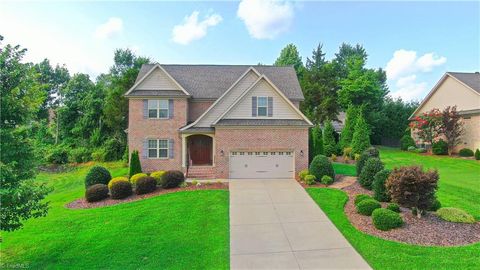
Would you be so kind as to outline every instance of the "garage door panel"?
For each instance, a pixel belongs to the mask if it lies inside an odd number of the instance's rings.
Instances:
[[[234,151],[230,153],[230,178],[293,178],[294,172],[294,159],[292,151],[271,151],[267,152],[261,151],[246,152],[238,151]]]

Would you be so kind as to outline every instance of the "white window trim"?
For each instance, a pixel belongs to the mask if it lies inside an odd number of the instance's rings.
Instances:
[[[148,143],[147,154],[148,159],[169,159],[169,140],[167,139],[148,139]],[[155,149],[157,153],[156,157],[150,157],[150,150],[153,150],[151,149]],[[149,142],[151,141],[156,141],[157,143],[156,148],[151,148]],[[160,150],[166,150],[166,157],[160,157]],[[160,141],[166,141],[166,147],[160,147]]]
[[[266,96],[258,96],[257,99],[257,117],[268,117],[268,108],[269,110],[268,97]],[[266,102],[266,105],[265,106],[259,106],[259,99],[261,98],[265,98]],[[265,115],[260,115],[259,113],[259,109],[260,107],[263,108],[265,108]]]
[[[149,99],[147,102],[147,106],[148,118],[151,119],[169,119],[170,112],[169,109],[169,100],[167,99]],[[167,112],[166,117],[160,117],[160,111],[162,110],[166,110]],[[166,101],[167,106],[165,107],[167,108],[161,108],[160,105],[160,101]],[[150,117],[150,110],[156,110],[156,117]],[[150,103],[151,101],[155,101],[156,103],[156,107],[152,108],[150,107]]]

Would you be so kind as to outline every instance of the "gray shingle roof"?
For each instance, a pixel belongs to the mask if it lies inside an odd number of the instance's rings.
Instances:
[[[311,126],[306,121],[299,119],[222,119],[214,126]]]
[[[451,72],[448,72],[448,74],[454,77],[470,87],[471,88],[477,92],[480,93],[480,73],[477,72],[473,73],[452,72]]]
[[[185,90],[191,94],[193,98],[208,99],[214,99],[219,98],[251,65],[161,65]],[[297,78],[296,73],[293,67],[261,66],[254,65],[253,67],[260,73],[266,75],[290,100],[303,100],[304,97]],[[137,77],[137,81],[143,77],[155,64],[147,64],[142,66]]]

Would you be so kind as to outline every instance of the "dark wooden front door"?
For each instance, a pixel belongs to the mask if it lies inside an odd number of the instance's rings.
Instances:
[[[213,141],[211,137],[203,135],[193,135],[188,137],[189,146],[188,144],[190,159],[192,161],[192,165],[212,165],[212,147]]]

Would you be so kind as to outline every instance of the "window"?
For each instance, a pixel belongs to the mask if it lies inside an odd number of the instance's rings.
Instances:
[[[148,100],[148,114],[149,118],[154,118],[165,119],[169,117],[169,101],[167,100]]]
[[[168,140],[166,139],[161,139],[157,140],[155,139],[153,140],[148,140],[148,157],[151,158],[168,158]]]
[[[267,97],[258,97],[257,100],[257,116],[267,116],[268,106],[268,101]]]

